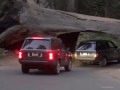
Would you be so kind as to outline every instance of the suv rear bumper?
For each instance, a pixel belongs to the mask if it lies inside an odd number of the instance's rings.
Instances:
[[[88,59],[84,58],[85,59],[81,58],[83,59],[76,59],[81,62],[85,62],[92,63],[100,61],[99,60],[99,58]]]
[[[19,60],[20,64],[24,65],[28,66],[27,67],[32,69],[33,67],[33,69],[36,68],[40,69],[41,68],[45,68],[54,67],[56,64],[56,60],[52,61],[39,61],[35,60],[37,61],[31,60]]]

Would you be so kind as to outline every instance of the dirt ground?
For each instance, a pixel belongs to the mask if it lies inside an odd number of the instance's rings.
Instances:
[[[19,64],[17,57],[17,53],[14,51],[9,51],[6,56],[1,56],[0,59],[0,67],[7,67],[10,66],[8,67],[18,66]]]

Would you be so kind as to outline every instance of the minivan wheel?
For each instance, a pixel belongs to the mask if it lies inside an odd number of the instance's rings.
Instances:
[[[25,67],[27,66],[22,65],[21,70],[23,71],[21,72],[25,74],[29,73],[29,68]]]
[[[100,60],[99,61],[99,66],[103,66],[102,67],[107,65],[107,60],[108,59],[104,58]]]
[[[58,61],[54,67],[53,72],[54,74],[58,75],[60,72],[60,62]]]
[[[69,63],[65,66],[65,71],[71,71],[72,69],[72,61],[70,59]]]

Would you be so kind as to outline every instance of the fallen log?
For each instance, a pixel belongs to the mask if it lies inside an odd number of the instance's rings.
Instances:
[[[8,29],[0,35],[0,47],[8,47],[11,45],[15,44],[15,43],[23,41],[24,39],[25,38],[29,36],[56,36],[61,34],[73,32],[90,31],[104,32],[116,35],[116,36],[120,36],[120,20],[104,18],[91,16],[86,15],[78,14],[56,10],[48,9],[40,7],[40,6],[33,2],[33,0],[27,0],[29,1],[25,3],[21,3],[22,5],[20,6],[23,6],[18,13],[19,20],[19,25],[16,25]]]

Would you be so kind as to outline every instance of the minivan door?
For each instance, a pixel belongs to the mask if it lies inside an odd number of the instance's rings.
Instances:
[[[118,59],[118,55],[117,52],[118,54],[116,46],[110,41],[108,43],[111,54],[111,55],[113,59],[114,60]]]

